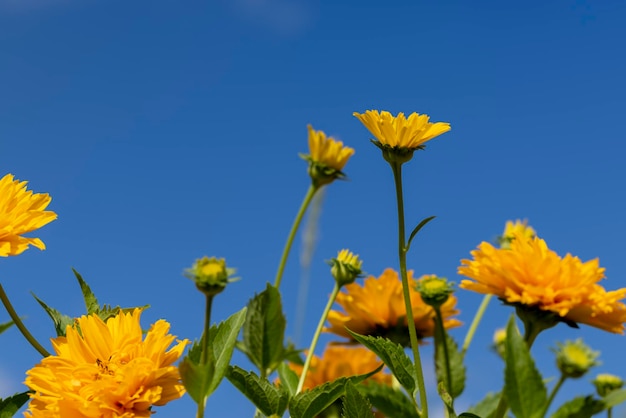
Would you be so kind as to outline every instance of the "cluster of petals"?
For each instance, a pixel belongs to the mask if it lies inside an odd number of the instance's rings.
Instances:
[[[313,129],[311,125],[308,125],[308,138],[310,155],[310,159],[315,162],[326,166],[338,171],[341,171],[355,151],[351,148],[343,145],[342,141],[338,141],[331,137],[327,137],[323,131],[317,131]]]
[[[355,112],[353,113],[374,136],[380,143],[380,144],[395,148],[417,149],[426,142],[450,130],[451,128],[449,123],[442,122],[430,123],[428,115],[415,113],[410,114],[408,118],[401,111],[395,118],[389,111],[368,110],[361,114]]]
[[[388,337],[396,331],[406,334],[408,325],[406,309],[403,296],[402,283],[397,272],[392,269],[387,269],[378,277],[370,276],[365,279],[362,286],[357,283],[353,283],[345,286],[343,291],[338,294],[336,301],[343,311],[331,310],[328,316],[329,327],[325,330],[350,339],[351,337],[345,328],[362,335],[383,336]],[[417,289],[417,282],[413,277],[413,273],[409,270],[408,277],[413,314],[417,332],[419,338],[434,336],[434,319],[436,315],[432,307],[424,303]],[[446,302],[440,307],[444,321],[444,327],[449,328],[460,326],[461,322],[451,317],[460,313],[456,308],[456,297],[450,296]]]
[[[620,301],[626,296],[626,288],[613,291],[608,291],[598,283],[604,276],[605,269],[599,266],[599,260],[595,259],[585,262],[570,254],[561,257],[549,248],[544,240],[537,237],[530,238],[525,234],[518,234],[510,241],[510,248],[497,248],[486,242],[481,243],[476,250],[471,252],[473,260],[463,259],[457,272],[473,280],[463,280],[459,287],[485,294],[492,294],[510,304],[521,304],[544,311],[553,312],[567,322],[582,323],[615,333],[623,333],[626,320],[626,305]]]
[[[47,194],[35,193],[27,189],[27,182],[15,180],[13,174],[7,174],[0,181],[0,256],[4,257],[18,255],[27,249],[31,245],[43,250],[46,245],[38,238],[30,238],[21,236],[37,229],[58,218],[55,212],[45,210],[52,198]]]
[[[25,384],[33,391],[26,417],[59,418],[83,417],[87,418],[148,417],[154,413],[151,406],[161,406],[172,400],[180,398],[185,392],[175,363],[182,354],[188,341],[178,341],[170,348],[176,337],[169,334],[169,324],[162,319],[154,323],[143,339],[140,323],[141,310],[137,309],[130,313],[120,313],[104,322],[96,314],[77,318],[75,327],[67,326],[66,336],[51,340],[56,354],[45,358],[27,373]]]

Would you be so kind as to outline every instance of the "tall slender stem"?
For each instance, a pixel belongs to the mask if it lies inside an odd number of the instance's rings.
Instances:
[[[215,295],[213,294],[206,294],[205,314],[204,329],[202,341],[202,349],[200,359],[200,363],[202,366],[206,365],[209,359],[209,348],[211,320],[211,316],[212,302]],[[199,401],[196,418],[203,418],[205,409],[206,400],[206,396],[200,403]]]
[[[446,375],[448,384],[446,389],[451,397],[453,396],[452,391],[452,379],[450,363],[447,341],[447,337],[445,329],[443,323],[443,318],[440,307],[434,308],[436,316],[436,326],[440,335],[442,336],[442,342],[444,354],[444,358],[446,371]]]
[[[321,186],[316,186],[312,183],[307,192],[295,219],[285,245],[281,258],[275,279],[274,286],[278,289],[280,285],[287,259],[297,231],[301,223],[303,217],[314,195]]]
[[[557,393],[565,381],[566,380],[566,376],[562,373],[557,383],[553,389],[549,397],[542,414],[541,416],[545,416],[547,412]]]
[[[22,334],[26,339],[41,355],[45,357],[50,356],[50,354],[36,339],[28,330],[23,323],[19,317],[17,313],[10,302],[7,295],[4,290],[0,283],[0,299],[10,316],[13,321]]]
[[[336,283],[330,297],[329,298],[326,306],[322,314],[316,330],[313,336],[311,344],[309,349],[307,355],[298,384],[296,391],[296,394],[302,390],[307,373],[310,367],[310,364],[320,335],[327,317],[338,294],[340,290],[340,286]]]
[[[480,306],[475,315],[471,325],[468,331],[463,344],[462,351],[463,355],[467,351],[476,331],[477,328],[487,308],[492,297],[491,293],[484,296]]]
[[[401,163],[390,163],[393,172],[396,191],[397,206],[398,214],[398,249],[401,280],[402,280],[403,294],[407,316],[406,315],[412,351],[414,359],[415,375],[417,381],[420,399],[420,403],[422,410],[420,416],[423,418],[428,418],[427,396],[425,386],[421,361],[420,356],[416,329],[410,295],[406,264],[406,253],[404,209],[402,182]]]

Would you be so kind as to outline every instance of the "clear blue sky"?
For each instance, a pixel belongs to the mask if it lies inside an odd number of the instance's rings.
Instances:
[[[219,321],[239,309],[273,277],[284,240],[310,179],[297,153],[307,151],[306,127],[309,123],[357,149],[345,170],[351,181],[332,184],[325,197],[301,343],[306,346],[333,284],[324,261],[346,246],[362,256],[366,272],[378,275],[387,267],[397,268],[395,210],[391,171],[352,112],[370,109],[426,113],[435,121],[451,122],[452,131],[435,140],[405,168],[407,218],[410,225],[429,215],[438,216],[415,241],[408,264],[417,274],[434,273],[459,281],[455,268],[483,240],[493,240],[508,219],[526,218],[557,253],[571,252],[585,260],[598,257],[607,271],[606,288],[625,287],[624,242],[626,219],[623,111],[626,107],[626,61],[624,54],[626,3],[615,0],[350,2],[285,0],[157,1],[0,0],[0,171],[29,181],[33,190],[50,193],[59,219],[38,233],[49,248],[43,253],[35,249],[1,262],[0,280],[35,334],[45,340],[54,331],[29,291],[72,316],[83,314],[82,302],[70,268],[75,267],[88,280],[101,302],[129,306],[152,304],[144,316],[144,326],[162,317],[170,321],[177,336],[195,339],[201,330],[202,297],[180,272],[203,254],[224,257],[243,279],[229,287],[214,303],[214,318]],[[468,356],[469,387],[458,403],[468,406],[501,384],[501,361],[487,349],[494,329],[504,325],[511,310],[493,302]],[[626,375],[625,338],[583,326],[578,331],[562,325],[540,337],[533,350],[546,377],[557,375],[549,349],[558,341],[581,337],[601,352],[604,364],[595,371]],[[0,336],[0,397],[22,390],[24,374],[39,358],[13,329]],[[209,416],[252,416],[252,409],[226,380],[208,404]],[[296,295],[301,274],[298,239],[283,284],[289,336],[295,336]],[[462,321],[469,323],[482,297],[465,291],[458,292]],[[193,403],[187,399],[157,410],[160,418],[192,415]],[[592,375],[563,387],[570,395],[590,393]],[[250,367],[238,354],[234,362]],[[466,327],[453,334],[462,340]]]

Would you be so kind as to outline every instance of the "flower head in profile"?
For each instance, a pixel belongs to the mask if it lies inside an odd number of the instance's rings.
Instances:
[[[320,186],[327,184],[338,178],[344,178],[345,176],[342,171],[348,160],[355,153],[354,149],[343,145],[342,141],[338,141],[331,137],[327,137],[323,131],[315,131],[310,124],[308,127],[309,154],[300,156],[309,162],[309,173],[315,185]]]
[[[210,295],[215,295],[223,291],[228,282],[236,281],[238,279],[230,277],[235,273],[235,269],[227,268],[225,260],[214,257],[210,258],[206,256],[195,261],[191,268],[185,269],[184,273],[185,277],[189,278],[194,281],[198,289],[205,294]]]
[[[618,376],[610,374],[598,374],[593,381],[595,387],[598,394],[603,397],[614,391],[619,389],[623,387],[624,381]]]
[[[511,241],[517,236],[526,239],[531,239],[536,236],[536,232],[532,227],[528,225],[528,220],[523,220],[519,220],[513,221],[507,221],[502,236],[500,236],[498,240],[501,248],[505,248],[509,249]]]
[[[335,345],[331,345],[326,347],[325,351],[321,357],[313,356],[310,367],[304,382],[303,389],[310,389],[335,380],[341,377],[347,377],[369,373],[383,364],[373,352],[363,347],[350,347]],[[381,383],[391,385],[392,377],[390,374],[380,371],[367,379]],[[295,371],[300,377],[303,367],[296,364],[290,364],[290,368]]]
[[[361,276],[362,272],[361,268],[362,266],[362,260],[356,255],[344,248],[343,250],[339,251],[337,257],[330,260],[329,263],[331,266],[331,273],[336,282],[340,287],[354,282],[356,278]]]
[[[450,124],[443,122],[429,123],[429,115],[413,113],[407,117],[401,112],[395,117],[389,111],[367,110],[364,114],[353,113],[373,135],[377,139],[372,142],[381,149],[386,160],[390,162],[394,161],[402,163],[411,159],[414,151],[418,149],[423,149],[426,142],[450,130]]]
[[[460,287],[480,293],[495,295],[507,304],[511,304],[522,310],[546,317],[552,317],[554,321],[561,321],[575,327],[577,323],[582,323],[615,333],[623,333],[626,320],[626,305],[620,301],[626,296],[626,288],[614,291],[607,291],[598,282],[604,278],[604,268],[600,267],[598,259],[583,262],[577,257],[568,254],[563,258],[548,248],[545,241],[537,237],[530,239],[521,234],[515,234],[510,243],[510,248],[497,248],[486,242],[481,243],[476,250],[471,252],[473,259],[463,259],[457,272],[473,280],[462,280]]]
[[[140,321],[141,310],[136,309],[131,313],[120,313],[104,322],[95,314],[78,318],[75,327],[67,326],[65,337],[57,337],[52,342],[56,354],[45,358],[27,373],[25,384],[33,391],[26,417],[83,417],[87,418],[148,417],[153,413],[152,406],[161,406],[182,396],[185,392],[177,368],[174,364],[182,354],[188,341],[178,341],[170,348],[176,337],[168,334],[169,324],[163,320],[157,321],[143,337]]]
[[[338,294],[336,301],[343,311],[333,310],[329,312],[328,321],[330,326],[325,330],[350,339],[352,338],[345,328],[362,335],[379,336],[386,337],[404,346],[409,346],[408,326],[406,311],[402,290],[402,284],[397,272],[392,269],[386,269],[380,277],[368,276],[362,286],[354,282],[344,287],[344,291]],[[415,324],[420,339],[434,335],[434,319],[436,314],[432,307],[424,303],[417,289],[418,282],[413,277],[411,270],[408,277]],[[445,328],[460,326],[461,322],[451,317],[460,313],[456,309],[456,300],[455,296],[451,296],[440,306]]]
[[[584,375],[592,368],[600,364],[597,359],[601,353],[594,351],[589,347],[583,343],[582,338],[575,341],[565,341],[565,343],[557,342],[557,348],[551,349],[556,355],[557,365],[563,376],[570,378],[578,378]]]
[[[50,195],[43,193],[34,193],[26,188],[27,182],[15,180],[13,174],[7,174],[0,181],[0,256],[4,257],[18,255],[33,245],[41,250],[45,249],[45,244],[38,238],[29,238],[22,235],[33,231],[58,218],[55,212],[45,210],[51,200]]]

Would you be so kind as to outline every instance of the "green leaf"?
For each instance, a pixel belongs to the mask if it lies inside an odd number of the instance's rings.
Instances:
[[[600,400],[595,399],[590,395],[585,397],[578,397],[562,405],[550,418],[588,418],[604,410],[604,403]]]
[[[464,412],[457,417],[460,418],[481,418],[481,417],[475,414],[468,412]]]
[[[416,235],[425,225],[436,217],[437,216],[431,216],[424,219],[414,228],[409,237],[406,248],[406,253],[409,250],[411,242]]]
[[[527,345],[519,333],[515,324],[515,317],[512,315],[507,326],[507,337],[505,341],[505,381],[504,392],[511,410],[517,418],[533,418],[540,417],[547,402],[547,392],[541,376],[535,365]]]
[[[12,321],[11,321],[4,323],[0,324],[0,334],[2,333],[11,327],[15,323]]]
[[[29,399],[29,392],[25,392],[21,393],[18,393],[4,399],[0,399],[0,418],[10,418],[14,416],[17,412]]]
[[[498,405],[500,401],[501,395],[499,392],[495,393],[491,392],[486,395],[484,399],[477,404],[469,408],[469,413],[472,413],[484,418],[492,418],[496,411]]]
[[[368,400],[356,389],[353,383],[347,382],[345,389],[345,394],[343,404],[342,418],[374,418],[374,415],[372,411],[372,407]]]
[[[70,317],[61,313],[55,309],[50,307],[41,300],[33,293],[33,296],[44,309],[53,321],[55,329],[57,336],[65,336],[67,326],[70,325],[70,326],[74,324],[74,320]]]
[[[226,372],[233,353],[237,338],[245,319],[246,308],[244,308],[216,326],[212,326],[209,335],[209,346],[212,351],[210,358],[214,363],[215,367],[211,381],[206,396],[209,396],[218,387]]]
[[[447,414],[449,418],[457,418],[454,412],[453,399],[447,391],[443,382],[438,382],[437,389],[441,399],[447,408]]]
[[[458,346],[452,337],[446,332],[442,335],[440,327],[435,326],[435,365],[437,380],[439,382],[443,382],[446,390],[453,399],[460,396],[465,387],[466,373],[466,369],[464,365],[464,355],[458,348]],[[450,373],[452,381],[450,386],[448,382],[448,375],[446,371],[446,365],[443,338],[445,338],[450,366]]]
[[[74,274],[80,285],[88,316],[89,315],[98,312],[100,308],[98,301],[94,294],[88,285],[82,277],[76,270],[72,268]]]
[[[378,372],[382,369],[382,365],[368,374],[349,377],[343,377],[316,387],[312,389],[297,395],[292,399],[289,405],[289,410],[292,418],[314,418],[332,404],[344,394],[346,384],[350,381],[355,384],[359,383]]]
[[[391,386],[371,380],[358,386],[358,390],[365,395],[375,408],[386,416],[390,417],[419,418],[414,402],[410,399],[400,390],[396,389]]]
[[[620,389],[609,393],[602,399],[605,405],[605,408],[611,408],[620,404],[626,401],[626,389]]]
[[[262,379],[253,372],[248,372],[236,366],[232,366],[228,368],[227,379],[238,389],[266,416],[274,415],[283,416],[289,402],[289,394],[273,385],[266,379]]]
[[[215,361],[211,358],[203,365],[201,361],[202,345],[202,338],[199,342],[195,341],[188,353],[179,364],[179,372],[184,386],[187,392],[196,403],[204,402],[212,382],[215,371]]]
[[[285,388],[289,394],[291,396],[295,395],[299,380],[298,376],[287,364],[283,362],[279,366],[277,370],[280,378],[281,386]]]
[[[395,343],[388,339],[380,337],[364,336],[353,332],[348,329],[347,331],[353,336],[353,338],[365,346],[376,354],[390,370],[405,390],[410,394],[415,396],[417,388],[414,371],[414,366],[412,362],[405,352],[403,347],[399,344]]]
[[[284,358],[284,349],[283,344],[286,320],[282,310],[281,296],[278,290],[268,283],[265,290],[250,300],[245,322],[243,328],[243,352],[249,357],[250,361],[262,371],[268,373],[274,370]]]

